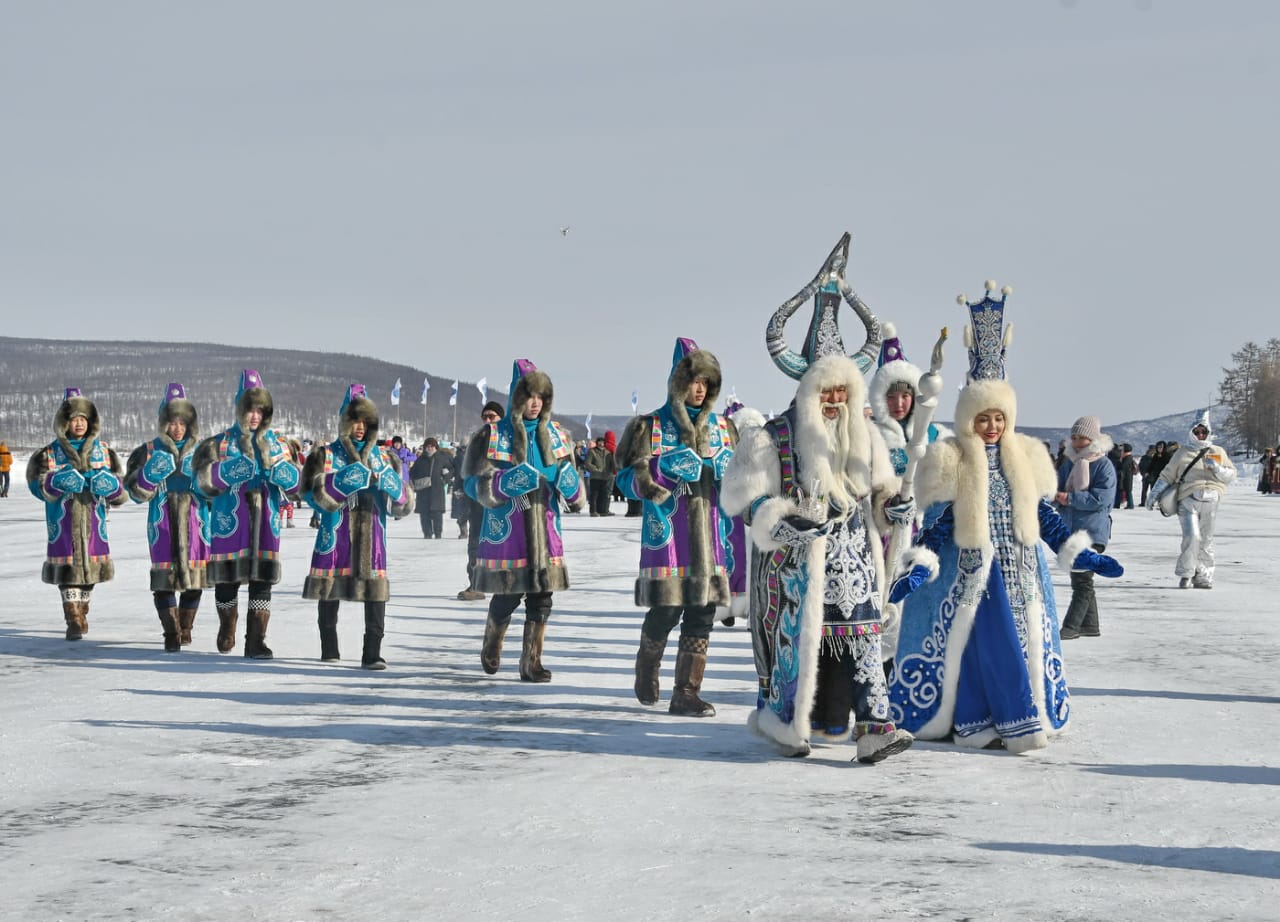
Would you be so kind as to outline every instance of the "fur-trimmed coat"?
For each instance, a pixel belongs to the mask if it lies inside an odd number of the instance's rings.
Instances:
[[[507,418],[485,425],[470,442],[463,467],[466,493],[484,507],[473,575],[474,589],[495,594],[543,593],[566,589],[570,586],[560,525],[560,501],[574,512],[586,507],[586,493],[573,460],[573,442],[570,434],[551,419],[551,383],[542,371],[533,371],[513,385]],[[503,474],[513,468],[542,461],[536,487],[523,494],[508,494],[503,488]],[[538,453],[536,459],[522,418],[531,390],[544,396],[542,409],[533,431]]]
[[[249,388],[237,400],[237,423],[199,443],[192,462],[198,489],[211,499],[211,553],[207,580],[213,584],[249,581],[278,582],[282,573],[280,561],[281,523],[280,508],[287,497],[296,499],[301,481],[298,468],[287,445],[270,427],[273,409],[270,396],[264,388]],[[222,466],[240,457],[250,458],[258,469],[249,480],[237,483],[226,480]],[[246,416],[252,406],[263,407],[263,417],[257,430],[250,430]],[[275,472],[277,465],[289,466]]]
[[[116,452],[99,439],[100,422],[96,408],[84,397],[74,397],[62,404],[54,419],[55,441],[31,455],[25,475],[30,492],[44,503],[48,539],[46,560],[42,568],[42,582],[61,586],[92,585],[112,580],[114,573],[107,533],[107,507],[122,505],[127,499],[121,479],[123,470]],[[73,493],[65,491],[54,483],[58,473],[66,470],[78,471],[86,481],[83,489]],[[84,412],[89,424],[86,434],[78,445],[68,438],[67,431],[72,412]],[[94,495],[87,481],[102,472],[115,479],[114,488],[102,495]]]
[[[192,425],[180,446],[162,431],[156,438],[139,446],[131,453],[126,466],[125,486],[131,498],[138,503],[147,503],[147,536],[151,562],[150,588],[153,592],[194,590],[208,588],[207,569],[210,553],[210,517],[208,501],[195,488],[193,460],[199,437]],[[168,452],[175,460],[175,470],[157,482],[152,482],[145,473],[146,464],[156,452]]]
[[[1067,504],[1059,510],[1068,528],[1074,531],[1083,529],[1088,532],[1092,543],[1105,547],[1110,541],[1112,522],[1111,514],[1117,490],[1117,476],[1114,466],[1107,456],[1114,444],[1110,436],[1103,434],[1088,448],[1099,453],[1089,463],[1089,484],[1087,489],[1070,491]],[[1065,492],[1070,474],[1080,459],[1081,452],[1068,445],[1066,449],[1067,462],[1057,469],[1057,489]]]
[[[751,627],[759,685],[758,705],[749,722],[754,731],[789,748],[809,742],[811,712],[817,691],[819,651],[823,644],[849,643],[857,635],[878,634],[880,627],[880,583],[885,577],[880,531],[889,527],[882,508],[901,486],[878,431],[861,417],[862,387],[860,370],[844,356],[828,356],[813,363],[800,381],[793,407],[761,428],[745,432],[724,479],[721,502],[726,512],[744,517],[753,543],[750,594]],[[788,515],[809,515],[802,502],[816,490],[826,498],[838,494],[841,479],[849,484],[853,494],[844,510],[828,507],[826,531],[804,546],[781,543],[774,531]],[[834,470],[819,395],[822,384],[834,380],[848,385],[852,441],[844,477]],[[838,601],[827,605],[826,595]]]
[[[319,520],[310,570],[303,584],[303,598],[322,600],[385,601],[391,596],[387,570],[386,524],[388,515],[396,519],[406,517],[414,508],[414,493],[402,476],[402,460],[394,451],[377,445],[376,437],[367,435],[362,446],[352,441],[348,433],[328,445],[315,448],[307,458],[302,477],[306,500],[317,510]],[[393,497],[373,483],[348,495],[334,482],[344,468],[359,460],[380,480],[392,474],[399,486]]]
[[[957,409],[957,436],[933,443],[920,465],[916,482],[918,500],[925,509],[925,525],[902,562],[902,573],[919,564],[928,568],[932,578],[904,601],[894,670],[889,680],[894,721],[923,739],[944,739],[954,733],[957,744],[979,748],[999,739],[1014,752],[1040,748],[1069,722],[1070,702],[1064,675],[1053,589],[1041,539],[1057,552],[1059,564],[1066,569],[1090,542],[1087,532],[1072,533],[1046,500],[1058,487],[1052,460],[1039,440],[1012,431],[1014,398],[1003,382],[982,382],[982,391]],[[973,431],[971,421],[975,410],[1006,407],[1007,428],[999,444],[988,448]]]
[[[719,365],[711,354],[699,350],[680,360],[670,380],[668,402],[655,412],[634,417],[624,429],[617,451],[617,487],[630,500],[643,500],[639,571],[635,586],[635,604],[640,607],[730,605],[731,595],[726,556],[728,524],[719,502],[720,484],[737,442],[734,422],[711,411],[720,383]],[[696,481],[686,481],[663,473],[662,455],[681,448],[689,448],[703,461]],[[683,399],[694,377],[713,375],[700,411],[691,419]]]

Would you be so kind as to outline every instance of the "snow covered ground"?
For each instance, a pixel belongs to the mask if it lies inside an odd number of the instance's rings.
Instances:
[[[7,919],[888,919],[1277,919],[1280,914],[1280,635],[1275,600],[1280,594],[1280,499],[1258,496],[1244,477],[1226,498],[1220,519],[1218,586],[1211,592],[1175,590],[1176,521],[1140,510],[1117,512],[1113,552],[1129,571],[1100,589],[1104,637],[1065,644],[1073,704],[1071,731],[1045,751],[1024,757],[924,743],[875,767],[851,763],[851,745],[818,748],[808,760],[782,759],[744,727],[755,687],[745,627],[716,630],[704,694],[719,710],[712,720],[678,719],[635,702],[630,691],[641,613],[631,605],[637,519],[565,517],[572,590],[557,595],[544,663],[556,673],[550,685],[521,684],[514,667],[522,616],[514,621],[502,672],[488,678],[477,663],[485,605],[454,600],[463,582],[465,542],[422,540],[415,516],[392,527],[392,583],[383,674],[359,669],[360,606],[341,609],[342,664],[320,664],[314,605],[298,597],[313,536],[303,516],[285,539],[285,580],[277,587],[269,636],[274,662],[215,653],[211,592],[196,624],[194,645],[166,655],[148,591],[143,510],[130,506],[111,514],[118,577],[95,591],[85,640],[66,643],[56,591],[38,580],[44,549],[41,507],[18,484],[0,506],[0,772],[0,917]],[[663,675],[664,703],[675,657],[669,652]],[[1056,580],[1065,609],[1065,574]]]

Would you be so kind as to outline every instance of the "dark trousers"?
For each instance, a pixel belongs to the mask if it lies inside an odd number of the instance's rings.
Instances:
[[[553,593],[544,591],[544,593],[510,594],[495,594],[491,597],[488,613],[489,619],[500,625],[507,625],[523,597],[525,603],[526,621],[532,623],[547,622],[551,613]]]
[[[424,538],[441,538],[443,530],[443,510],[433,510],[424,506],[419,509],[420,522]]]
[[[708,639],[713,627],[715,608],[714,604],[704,606],[654,606],[647,611],[642,628],[642,634],[654,640],[665,641],[676,624],[681,624],[681,636],[697,639]]]
[[[172,591],[154,591],[154,601],[157,611],[163,614],[173,607],[192,610],[198,610],[202,595],[202,590],[186,590],[181,593],[180,597]]]
[[[268,609],[271,598],[271,584],[263,581],[249,580],[248,595],[251,609]],[[220,608],[236,603],[240,585],[239,581],[232,583],[219,583],[215,585],[215,601]]]
[[[1094,573],[1090,571],[1072,571],[1070,575],[1072,594],[1068,609],[1062,621],[1061,629],[1074,631],[1081,634],[1094,634],[1099,632],[1100,628],[1094,581]],[[1105,545],[1094,544],[1093,549],[1100,553],[1105,549]]]
[[[594,477],[588,481],[588,496],[590,513],[596,515],[603,515],[609,512],[612,478]]]
[[[467,570],[469,588],[475,589],[475,580],[474,575],[476,564],[478,546],[480,538],[485,508],[479,502],[473,502],[470,506],[468,516],[469,520],[468,525],[467,550],[468,557]]]

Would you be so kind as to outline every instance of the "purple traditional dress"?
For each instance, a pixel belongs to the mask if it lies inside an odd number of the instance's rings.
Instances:
[[[651,413],[635,417],[626,427],[619,445],[617,485],[626,497],[644,501],[639,571],[635,586],[635,604],[647,607],[635,669],[635,694],[642,703],[653,704],[658,701],[661,660],[671,629],[681,624],[675,688],[668,710],[684,716],[713,716],[715,708],[698,698],[716,606],[727,606],[731,601],[730,576],[725,558],[729,523],[719,504],[719,484],[735,448],[736,432],[733,423],[711,411],[722,384],[718,360],[690,339],[677,339],[665,405]],[[694,395],[693,384],[701,382],[700,402]]]
[[[413,509],[413,492],[402,478],[402,458],[393,450],[378,445],[379,413],[361,384],[351,384],[340,408],[337,440],[309,454],[303,473],[304,496],[318,513],[319,523],[309,573],[304,583],[303,598],[318,600],[322,661],[334,661],[340,659],[337,632],[339,601],[362,601],[366,613],[362,665],[368,669],[385,669],[381,651],[390,586],[387,576],[386,522],[388,514],[397,519],[408,515]],[[352,432],[363,424],[362,438]]]
[[[123,471],[116,453],[99,439],[100,421],[95,405],[76,388],[66,388],[64,400],[54,418],[55,441],[35,453],[28,463],[27,480],[31,493],[45,504],[47,535],[47,558],[42,570],[42,581],[60,586],[67,640],[79,640],[86,631],[90,596],[93,585],[111,580],[114,574],[107,534],[107,508],[127,501],[120,477]],[[86,420],[85,434],[73,437],[68,431],[76,417]]]
[[[482,428],[469,444],[463,470],[466,493],[484,507],[474,572],[475,590],[492,593],[481,659],[485,672],[494,673],[499,669],[502,644],[511,616],[521,599],[525,599],[526,620],[520,672],[523,681],[548,682],[552,674],[541,667],[541,651],[554,591],[569,588],[560,523],[560,502],[577,512],[585,506],[585,492],[573,461],[573,443],[569,434],[550,418],[553,392],[551,379],[525,358],[515,361],[507,417]],[[540,410],[531,420],[524,417],[534,398],[541,400]]]
[[[164,634],[165,650],[172,652],[191,642],[192,628],[207,580],[207,568],[210,552],[210,519],[208,502],[195,487],[193,457],[199,440],[197,412],[180,383],[170,383],[160,406],[157,437],[135,449],[129,457],[124,485],[136,503],[147,503],[147,536],[151,561],[150,586]],[[167,432],[175,421],[186,425],[182,438],[175,440]]]
[[[272,655],[264,640],[270,615],[271,585],[280,580],[281,506],[287,496],[297,496],[300,473],[285,442],[270,428],[273,411],[272,397],[255,370],[243,371],[236,397],[236,421],[231,427],[199,443],[193,462],[198,490],[211,498],[211,556],[208,568],[209,580],[213,582],[220,623],[217,645],[220,652],[229,652],[235,646],[235,631],[238,618],[238,592],[240,581],[249,580],[249,607],[245,653],[247,657],[269,659]],[[250,422],[250,413],[261,413],[256,429]]]

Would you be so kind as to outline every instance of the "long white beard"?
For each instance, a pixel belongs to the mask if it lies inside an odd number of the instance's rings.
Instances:
[[[851,481],[847,473],[852,452],[852,427],[854,422],[849,403],[823,404],[823,410],[829,407],[837,409],[837,418],[831,419],[823,415],[827,437],[830,466],[835,482],[828,486],[828,500],[843,511],[848,512],[856,503],[856,495]]]

